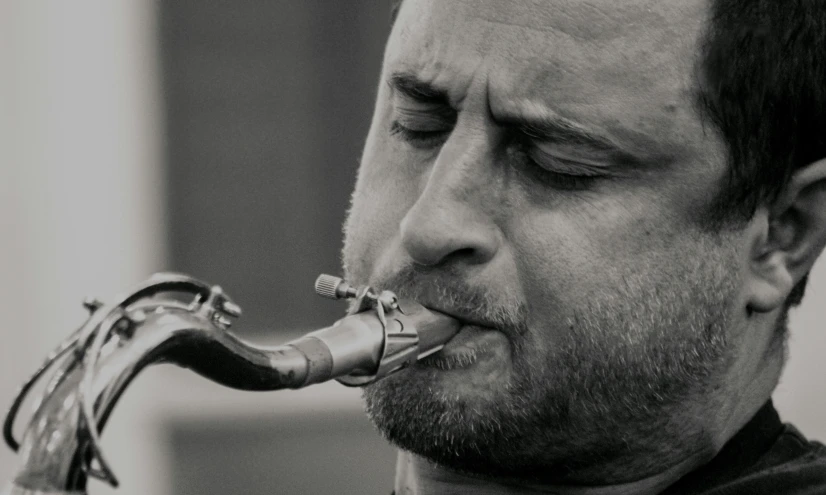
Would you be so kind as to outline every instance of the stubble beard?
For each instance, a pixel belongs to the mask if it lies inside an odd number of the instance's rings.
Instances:
[[[531,479],[543,482],[630,482],[672,467],[705,447],[707,441],[702,412],[712,402],[713,391],[726,373],[732,356],[726,340],[735,288],[734,251],[718,241],[695,241],[694,253],[684,251],[665,272],[661,263],[614,276],[603,288],[567,312],[563,334],[558,347],[542,355],[534,340],[544,329],[527,326],[528,310],[517,302],[495,302],[494,296],[462,285],[455,277],[427,276],[409,267],[384,279],[384,288],[397,290],[408,296],[434,289],[458,303],[464,301],[497,323],[510,339],[512,362],[506,378],[481,395],[466,396],[450,393],[439,385],[445,370],[420,364],[366,387],[364,393],[367,413],[384,437],[398,447],[455,470],[484,477]]]

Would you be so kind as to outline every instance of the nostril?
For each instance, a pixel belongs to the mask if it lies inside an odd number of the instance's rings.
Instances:
[[[446,257],[452,260],[472,260],[478,257],[479,253],[477,249],[470,247],[466,247],[454,251]]]
[[[497,227],[483,213],[467,204],[455,201],[448,204],[443,201],[434,201],[432,197],[422,197],[408,212],[400,224],[401,244],[413,262],[423,266],[434,266],[450,260],[473,264],[484,263],[494,257],[499,245],[499,237]]]
[[[496,241],[488,236],[480,235],[480,231],[470,231],[455,227],[439,233],[435,232],[411,232],[403,233],[403,245],[408,254],[415,263],[425,266],[436,266],[444,263],[455,262],[474,264],[484,263],[493,257],[496,250]]]

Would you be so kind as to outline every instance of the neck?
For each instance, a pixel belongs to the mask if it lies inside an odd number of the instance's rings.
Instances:
[[[587,495],[654,495],[661,492],[708,459],[697,457],[689,459],[659,474],[633,482],[607,486],[541,485],[515,480],[494,480],[476,477],[454,471],[448,468],[434,464],[414,454],[401,451],[398,456],[395,492],[401,494],[429,495],[447,493],[489,495],[524,494]]]

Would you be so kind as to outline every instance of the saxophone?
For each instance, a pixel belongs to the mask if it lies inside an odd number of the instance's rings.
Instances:
[[[87,298],[88,319],[50,354],[33,376],[20,388],[3,425],[4,440],[22,459],[17,474],[3,495],[86,494],[89,476],[118,487],[118,480],[100,448],[100,435],[118,399],[139,372],[151,364],[174,363],[219,384],[237,389],[261,391],[295,389],[333,379],[351,387],[365,385],[401,369],[437,351],[459,330],[460,322],[444,314],[429,310],[413,300],[399,300],[393,292],[354,287],[337,277],[322,274],[315,283],[316,292],[326,298],[354,300],[348,315],[329,326],[279,346],[259,347],[243,341],[229,331],[232,321],[241,315],[241,309],[219,288],[182,274],[160,273],[109,303]],[[15,436],[14,423],[24,399],[49,370],[53,370],[19,441]]]

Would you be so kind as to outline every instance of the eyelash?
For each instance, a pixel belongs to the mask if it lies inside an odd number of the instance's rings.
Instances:
[[[579,191],[589,189],[600,177],[594,176],[571,174],[549,170],[532,158],[526,144],[522,144],[517,147],[514,159],[518,161],[525,172],[546,185],[559,190],[572,191]]]
[[[417,131],[404,126],[395,120],[391,125],[390,130],[390,135],[398,136],[404,141],[416,148],[423,149],[431,148],[441,143],[449,133],[449,130],[425,131]]]
[[[524,142],[518,142],[516,146],[516,152],[513,158],[519,162],[520,166],[525,172],[546,185],[557,189],[569,191],[583,190],[588,188],[600,177],[570,174],[552,171],[547,169],[530,157],[529,144]],[[421,149],[430,149],[442,143],[450,132],[449,130],[429,131],[419,131],[408,128],[394,120],[390,128],[390,134],[398,137],[412,146]]]

